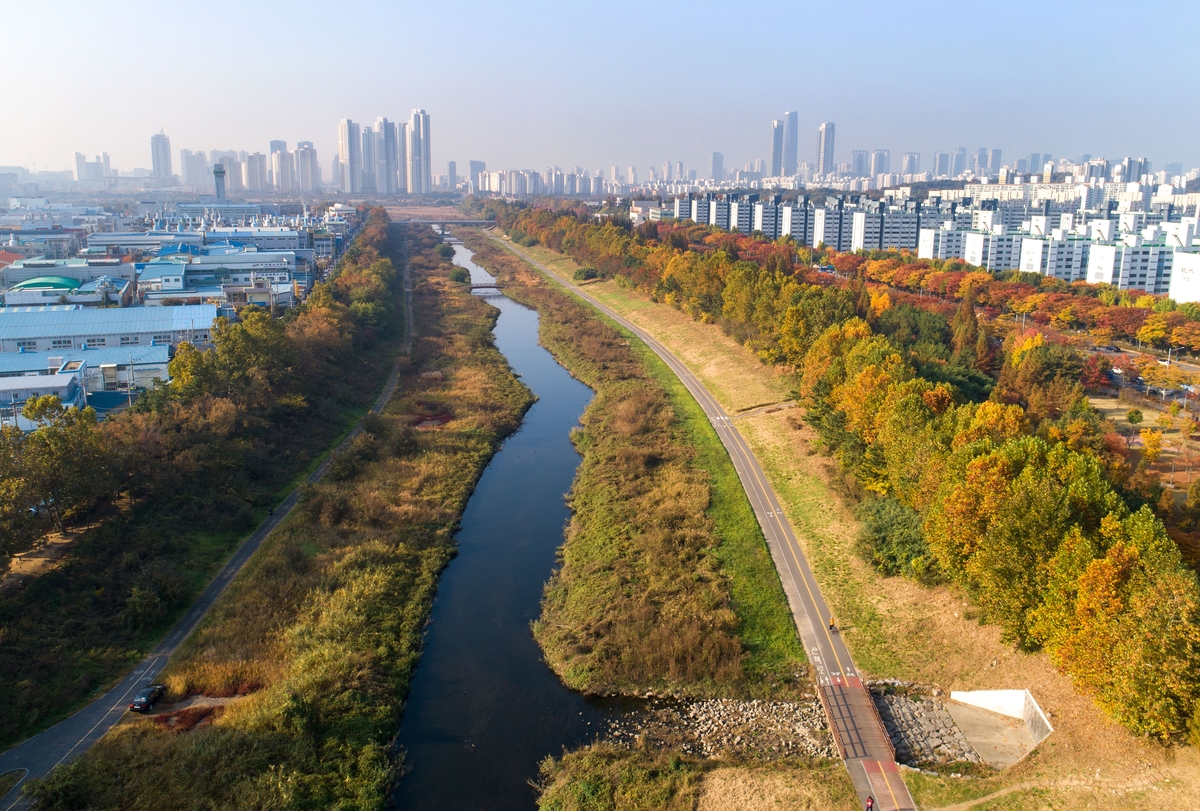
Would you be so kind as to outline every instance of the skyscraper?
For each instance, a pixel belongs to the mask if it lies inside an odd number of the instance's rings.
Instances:
[[[950,175],[951,163],[950,159],[951,157],[949,153],[941,152],[936,152],[933,157],[933,175],[936,177],[947,177]]]
[[[866,150],[852,150],[850,166],[850,174],[854,177],[861,178],[867,176],[870,170],[870,153]]]
[[[953,164],[951,170],[951,176],[956,177],[964,173],[967,169],[967,149],[964,147],[959,147],[955,152],[953,158]]]
[[[360,126],[348,119],[343,119],[339,125],[339,166],[342,178],[336,179],[343,193],[356,194],[361,192],[362,162]]]
[[[783,175],[790,176],[796,174],[798,170],[798,112],[792,111],[784,113]]]
[[[720,182],[724,180],[725,172],[723,162],[723,153],[717,152],[712,152],[711,177],[714,181]]]
[[[780,177],[783,173],[784,131],[785,128],[783,120],[773,120],[771,127],[772,132],[771,177]]]
[[[247,156],[242,168],[244,188],[249,191],[262,191],[266,186],[267,162],[267,156],[261,153],[252,153]]]
[[[397,179],[398,170],[397,159],[399,153],[397,139],[397,128],[395,122],[389,122],[387,118],[381,117],[376,120],[375,131],[377,144],[375,169],[376,177],[376,190],[382,194],[394,194],[398,192]]]
[[[368,126],[362,133],[362,171],[361,190],[365,193],[374,193],[378,190],[376,184],[376,144],[377,140],[375,130]]]
[[[408,182],[408,164],[409,125],[405,123],[396,123],[397,135],[397,193],[410,193]]]
[[[152,177],[162,180],[169,180],[173,177],[171,152],[169,137],[161,132],[151,136]]]
[[[830,175],[835,171],[834,154],[835,126],[834,122],[825,122],[820,125],[819,129],[816,162],[816,174],[821,176]]]
[[[457,180],[456,161],[449,161],[447,175],[449,189],[452,191],[456,190]]]
[[[876,177],[881,174],[889,173],[890,169],[890,150],[874,150],[871,154],[870,177]]]
[[[469,175],[472,186],[475,190],[478,190],[480,181],[480,174],[486,171],[486,163],[482,161],[472,160],[469,163]]]
[[[430,124],[428,115],[424,109],[414,109],[412,113],[409,143],[409,194],[429,194],[432,190],[432,178],[430,158]]]
[[[311,192],[320,188],[320,169],[316,151],[311,141],[299,141],[293,154],[295,171],[294,182],[294,188],[300,191]]]
[[[999,172],[1002,164],[1002,149],[990,149],[988,153],[987,170],[990,172]]]
[[[909,152],[904,154],[902,160],[902,174],[914,174],[919,172],[920,160],[920,153]]]

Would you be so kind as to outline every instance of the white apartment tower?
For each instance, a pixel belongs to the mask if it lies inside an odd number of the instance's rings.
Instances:
[[[783,175],[790,176],[796,174],[798,170],[798,111],[789,111],[784,114],[783,170]]]
[[[819,128],[815,173],[820,176],[830,175],[835,172],[834,153],[835,124],[831,122],[823,122]]]
[[[784,158],[785,126],[783,120],[774,120],[771,125],[772,133],[772,142],[771,177],[779,177],[783,175]]]
[[[411,127],[409,134],[408,194],[429,194],[432,190],[432,180],[430,150],[429,116],[424,109],[416,109],[412,110]]]
[[[399,165],[397,161],[399,153],[397,137],[397,125],[384,117],[379,117],[374,128],[376,138],[375,173],[375,183],[376,191],[381,194],[395,194],[398,190],[397,178]]]
[[[339,125],[339,165],[341,177],[336,179],[343,193],[356,194],[361,192],[362,162],[360,126],[349,119],[343,119]]]

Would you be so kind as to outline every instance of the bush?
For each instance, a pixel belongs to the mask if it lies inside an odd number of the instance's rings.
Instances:
[[[453,247],[444,243],[436,247],[436,253],[440,256],[446,259],[452,259],[454,255],[454,251]]]
[[[572,278],[576,281],[583,281],[595,279],[599,275],[597,269],[590,267],[582,267],[575,271]]]
[[[455,266],[450,272],[450,281],[458,283],[470,283],[470,275],[467,269]]]
[[[858,518],[863,522],[856,548],[861,556],[887,576],[902,575],[920,581],[934,580],[931,555],[922,530],[922,520],[919,513],[891,496],[864,502],[857,510]]]

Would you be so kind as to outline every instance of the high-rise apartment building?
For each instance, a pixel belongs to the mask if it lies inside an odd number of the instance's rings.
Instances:
[[[369,126],[362,130],[361,138],[362,168],[361,190],[368,194],[377,192],[376,181],[376,132]]]
[[[796,174],[798,170],[798,112],[790,111],[784,113],[784,129],[783,164],[782,175],[791,176]]]
[[[852,150],[850,165],[850,174],[854,177],[859,178],[867,176],[870,170],[870,153],[866,150]]]
[[[278,152],[287,152],[287,145],[286,140],[271,140],[269,143],[269,153]]]
[[[299,141],[293,154],[294,174],[294,188],[299,191],[306,192],[311,192],[319,189],[321,180],[319,164],[316,151],[312,142],[306,141]]]
[[[723,181],[725,176],[723,153],[713,151],[711,165],[711,178],[715,181]]]
[[[408,191],[412,194],[429,194],[432,190],[432,183],[429,115],[422,109],[413,109],[409,137],[409,174]]]
[[[784,132],[785,126],[783,120],[773,120],[771,127],[772,134],[771,171],[771,177],[777,177],[782,176],[783,172]]]
[[[162,132],[152,135],[151,142],[152,177],[161,180],[169,180],[173,177],[171,152],[169,137]]]
[[[904,154],[902,160],[902,166],[901,170],[902,174],[915,174],[920,172],[920,153],[910,152]]]
[[[935,177],[945,177],[950,175],[951,157],[949,153],[941,152],[936,152],[933,157],[933,161],[932,172]]]
[[[242,184],[247,191],[261,192],[267,185],[267,156],[257,152],[246,155],[246,159],[242,166]]]
[[[457,169],[455,161],[449,161],[448,164],[447,176],[448,186],[451,191],[456,189],[458,179],[457,176]]]
[[[396,123],[397,135],[397,193],[405,194],[411,192],[408,183],[409,151],[409,125],[405,123]]]
[[[815,171],[817,175],[823,176],[831,174],[835,171],[834,153],[835,126],[834,122],[823,122],[819,128]]]
[[[343,119],[339,125],[339,148],[338,157],[341,177],[336,179],[343,193],[352,194],[361,193],[362,167],[361,138],[359,125],[348,119]]]
[[[83,154],[74,152],[75,176],[76,181],[89,180],[100,180],[110,176],[109,154],[104,153],[93,161],[89,162]]]
[[[881,174],[886,174],[890,172],[890,150],[874,150],[871,154],[870,177],[876,177]]]
[[[375,123],[376,152],[374,169],[376,191],[382,194],[394,194],[398,192],[398,178],[399,167],[397,162],[399,153],[398,142],[398,131],[395,123],[381,116]]]
[[[953,157],[953,162],[951,170],[951,175],[956,177],[964,173],[967,169],[967,149],[964,147],[958,147]]]
[[[210,187],[210,177],[208,159],[204,152],[184,149],[180,151],[182,181],[185,186],[197,189],[206,189]]]
[[[292,153],[285,150],[271,152],[271,172],[272,184],[275,189],[281,191],[295,191],[295,174],[294,157]]]
[[[486,163],[482,161],[472,160],[469,163],[469,177],[473,188],[477,190],[480,186],[480,175],[486,171]]]
[[[1002,165],[1002,149],[991,149],[988,151],[987,170],[990,173],[998,173]]]

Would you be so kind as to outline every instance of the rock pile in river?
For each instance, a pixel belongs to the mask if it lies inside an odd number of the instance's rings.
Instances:
[[[717,758],[726,756],[741,759],[775,759],[789,757],[837,757],[820,703],[816,699],[796,702],[712,699],[695,701],[652,701],[610,722],[606,738],[620,745],[670,747],[698,757]]]

